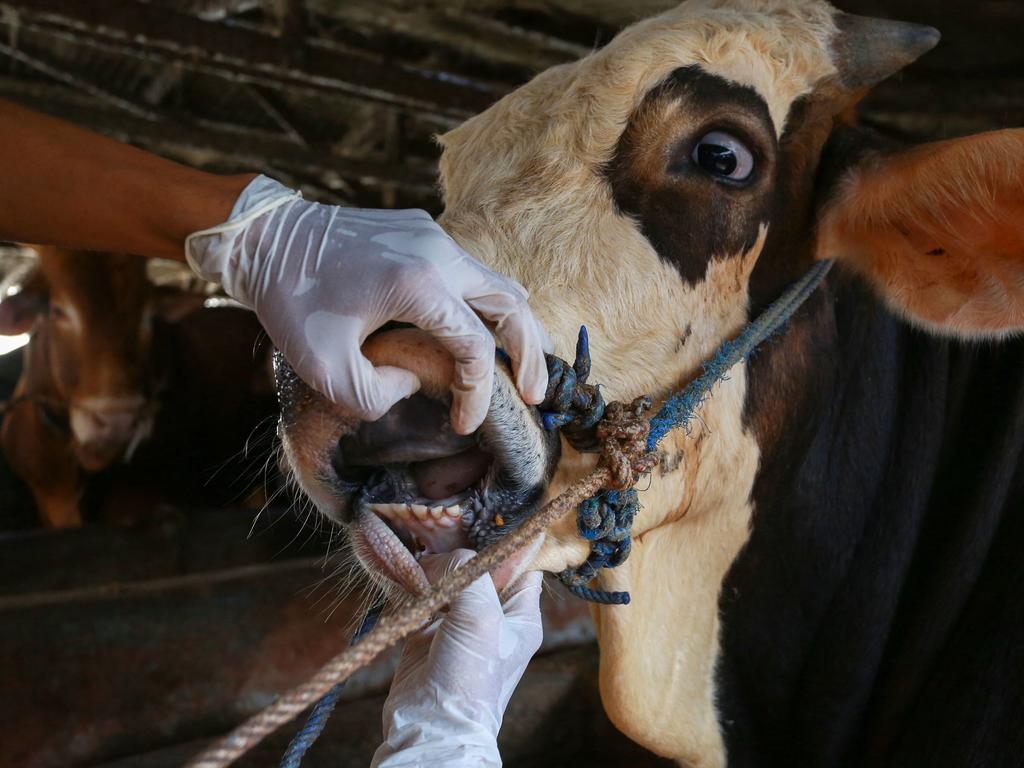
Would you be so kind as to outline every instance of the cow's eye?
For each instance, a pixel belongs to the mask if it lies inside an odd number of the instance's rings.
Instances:
[[[695,146],[692,155],[692,161],[698,166],[715,177],[735,182],[743,182],[749,179],[753,171],[754,161],[752,153],[739,139],[725,132],[713,131],[702,137]]]
[[[65,321],[69,319],[67,311],[59,305],[51,303],[50,308],[50,315],[56,320]]]

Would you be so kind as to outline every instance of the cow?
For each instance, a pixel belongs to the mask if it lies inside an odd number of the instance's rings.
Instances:
[[[687,766],[1024,765],[1024,577],[1019,554],[1024,544],[1024,349],[1010,338],[1024,328],[1024,130],[1006,130],[905,147],[857,125],[854,107],[872,86],[923,55],[939,41],[932,28],[847,15],[818,0],[691,0],[635,25],[580,61],[551,68],[441,138],[442,223],[454,240],[488,266],[523,283],[561,358],[569,359],[581,324],[589,328],[595,380],[608,400],[660,399],[698,376],[703,362],[820,259],[836,260],[831,273],[782,331],[717,385],[692,428],[673,430],[659,447],[659,464],[641,483],[629,559],[600,573],[593,586],[630,592],[632,603],[595,607],[602,704],[618,728],[651,751]],[[310,391],[278,360],[282,447],[297,481],[326,517],[347,527],[363,566],[413,591],[423,584],[414,553],[480,544],[512,514],[527,514],[592,469],[596,459],[545,432],[537,412],[517,398],[508,369],[499,364],[488,419],[470,439],[453,434],[446,416],[452,361],[426,333],[388,326],[368,339],[363,352],[374,364],[406,367],[421,377],[422,390],[374,423],[364,423]],[[581,564],[590,550],[569,514],[521,564],[555,573]]]
[[[0,444],[12,471],[27,484],[42,522],[49,527],[78,527],[86,516],[130,523],[162,503],[220,503],[242,493],[241,483],[228,493],[224,486],[237,479],[238,466],[230,463],[260,421],[276,415],[267,349],[253,349],[262,329],[250,312],[233,307],[204,308],[205,295],[151,284],[144,260],[132,255],[81,252],[40,246],[38,266],[18,292],[0,302],[0,334],[31,333],[17,385],[5,408]],[[225,483],[208,483],[219,468]]]

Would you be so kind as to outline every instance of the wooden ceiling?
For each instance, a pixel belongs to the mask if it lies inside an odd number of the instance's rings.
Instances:
[[[0,0],[0,94],[193,165],[223,171],[261,168],[319,199],[365,206],[422,206],[436,212],[434,135],[477,112],[537,72],[603,45],[626,23],[674,5],[662,0],[273,0]],[[846,11],[933,24],[945,33],[940,47],[901,76],[883,85],[863,106],[865,121],[912,139],[1024,124],[1024,6],[1015,0],[851,0],[839,3]]]

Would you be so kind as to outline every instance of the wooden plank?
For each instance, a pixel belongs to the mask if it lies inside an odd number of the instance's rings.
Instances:
[[[0,533],[0,596],[83,589],[89,587],[179,576],[205,571],[234,568],[259,563],[322,555],[326,548],[326,536],[303,530],[299,520],[290,509],[274,508],[264,511],[254,526],[255,510],[237,509],[190,510],[188,515],[173,514],[136,528],[112,528],[96,525],[74,530],[38,530]]]
[[[346,644],[347,627],[359,603],[350,599],[329,617],[309,589],[321,580],[320,560],[297,560],[286,563],[132,584],[0,599],[0,670],[0,722],[4,722],[4,739],[0,741],[0,765],[34,768],[89,763],[219,731],[270,702],[277,693],[301,681]],[[379,686],[384,680],[371,674],[364,681]]]

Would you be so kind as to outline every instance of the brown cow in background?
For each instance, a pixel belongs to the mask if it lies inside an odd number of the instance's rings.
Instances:
[[[18,292],[0,302],[0,334],[32,333],[23,355],[23,370],[2,422],[2,449],[13,470],[28,485],[44,524],[53,527],[75,527],[92,512],[107,519],[133,518],[160,503],[221,504],[246,493],[239,476],[244,467],[237,461],[253,431],[275,413],[266,349],[257,349],[261,328],[251,313],[234,307],[204,308],[204,295],[154,285],[147,279],[144,259],[127,255],[81,253],[53,248],[39,248],[39,267]]]

